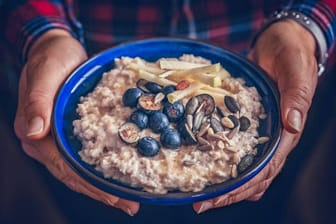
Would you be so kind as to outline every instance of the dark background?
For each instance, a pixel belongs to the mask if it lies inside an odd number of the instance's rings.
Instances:
[[[0,223],[149,223],[230,223],[287,223],[289,217],[293,223],[301,223],[295,217],[303,204],[298,207],[294,189],[305,168],[320,150],[321,138],[328,132],[334,133],[333,128],[329,126],[335,123],[336,106],[335,93],[336,75],[335,69],[330,69],[319,79],[319,83],[304,133],[298,146],[289,156],[283,170],[274,181],[262,199],[257,202],[243,202],[219,209],[214,210],[198,215],[193,211],[191,205],[179,206],[164,206],[142,205],[138,214],[131,217],[114,208],[108,207],[87,197],[70,190],[50,175],[48,171],[41,165],[24,154],[16,137],[13,130],[13,122],[16,110],[18,66],[14,57],[9,52],[8,46],[1,38],[0,45],[0,170]],[[317,184],[321,194],[329,195],[328,189],[334,189],[336,180],[335,174],[322,179],[323,173],[321,173],[321,178],[311,178],[307,186],[308,190],[311,184]],[[331,198],[335,202],[335,189],[329,198],[317,195],[319,200],[314,206],[328,210],[335,210],[335,204],[330,204]],[[330,217],[324,222],[325,214],[315,210],[315,216],[321,221],[315,223],[335,223],[335,214],[327,213]],[[335,158],[331,154],[329,159],[322,163],[328,167],[323,167],[331,172]],[[333,148],[333,143],[324,143]],[[308,191],[307,198],[310,196]]]

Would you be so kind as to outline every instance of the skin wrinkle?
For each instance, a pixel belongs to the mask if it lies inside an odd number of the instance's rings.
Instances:
[[[277,150],[277,155],[272,159],[266,170],[253,179],[251,180],[257,184],[247,185],[243,186],[229,194],[228,198],[224,200],[221,204],[223,206],[251,197],[261,192],[263,194],[272,181],[277,175],[281,170],[286,160],[285,159],[289,153],[292,148],[296,145],[299,138],[300,134],[292,134],[288,132],[285,132],[283,137],[291,138],[291,142],[287,142],[283,147],[279,146],[280,149],[285,149],[285,151],[281,150]],[[294,45],[295,47],[295,43],[287,42],[283,43],[283,39],[289,37],[282,36],[285,34],[282,34],[276,37],[275,43],[277,40],[280,44],[274,44],[270,46],[275,46],[275,50],[269,51],[262,51],[264,49],[256,49],[261,51],[266,53],[266,55],[258,55],[258,51],[252,51],[256,56],[251,58],[257,58],[260,65],[260,62],[264,63],[261,65],[268,73],[272,75],[273,79],[278,82],[278,86],[283,86],[282,80],[288,82],[288,79],[280,79],[276,77],[282,77],[279,75],[284,73],[284,69],[289,67],[284,66],[291,57],[286,54],[288,51],[287,44]],[[274,38],[263,38],[266,43],[260,45],[265,46]],[[279,61],[283,63],[278,64],[277,72],[274,73],[275,67],[272,65]],[[286,108],[287,105],[282,104],[282,108]],[[292,77],[296,77],[299,73],[292,75]],[[311,90],[311,88],[303,88],[306,90]],[[304,53],[309,55],[309,50]],[[302,102],[309,102],[310,99],[304,101]],[[281,92],[281,95],[284,95],[284,92]],[[272,55],[267,55],[267,52],[271,54]],[[303,96],[307,97],[307,93]],[[284,74],[288,77],[289,74]],[[286,61],[282,61],[283,58]]]
[[[130,209],[127,207],[128,201],[121,201],[121,205],[117,204],[119,202],[119,198],[103,192],[84,181],[70,169],[61,157],[52,143],[53,141],[50,135],[45,130],[46,138],[39,140],[32,140],[33,138],[25,136],[25,131],[21,124],[24,122],[27,117],[27,113],[47,113],[46,117],[50,117],[51,111],[49,111],[50,115],[46,110],[40,111],[35,111],[35,109],[28,109],[41,105],[41,101],[35,99],[47,99],[56,90],[45,91],[39,88],[31,87],[35,91],[31,92],[27,92],[27,87],[31,84],[26,82],[27,78],[27,67],[25,66],[23,70],[20,82],[19,101],[17,114],[14,126],[15,131],[17,135],[22,141],[22,147],[24,152],[31,157],[46,165],[46,167],[50,172],[53,175],[71,189],[75,191],[89,196],[90,197],[100,201],[110,206],[114,206],[119,207],[130,214],[134,214],[139,208],[135,205]],[[34,68],[31,68],[30,72],[39,70],[42,68],[36,68],[35,66],[48,66],[48,63],[35,63]],[[33,74],[31,77],[35,81],[40,82],[44,79],[39,79],[37,75]],[[49,124],[47,124],[48,128]]]
[[[60,70],[51,76],[60,74],[59,80],[56,77],[56,84],[62,81],[66,78],[66,74],[70,73],[72,69],[78,65],[86,55],[82,50],[77,47],[78,43],[67,40],[63,43],[71,46],[71,47],[62,50],[51,48],[49,44],[59,44],[61,40],[65,40],[64,36],[58,35],[59,36],[48,38],[40,38],[38,44],[34,44],[29,53],[30,59],[39,53],[45,51],[52,54],[61,59],[60,61],[50,61],[48,58],[44,61],[36,62],[33,60],[32,65],[36,63],[35,68],[29,68],[28,74],[23,74],[23,84],[25,88],[20,88],[21,90],[18,117],[16,120],[15,128],[17,132],[22,132],[22,128],[19,126],[20,120],[25,118],[25,110],[24,105],[27,101],[25,100],[27,96],[23,90],[31,88],[36,90],[36,86],[32,86],[31,83],[26,83],[26,75],[40,83],[45,74],[34,73],[30,69],[34,71],[42,71],[49,75],[49,70],[44,71],[43,68],[48,67],[54,68],[54,63],[59,66]],[[73,189],[105,203],[108,202],[129,212],[127,201],[116,197],[116,203],[113,203],[114,196],[108,197],[97,189],[87,183],[74,173],[64,162],[59,156],[61,155],[54,152],[48,153],[49,149],[51,151],[55,150],[55,146],[51,145],[52,140],[49,135],[46,139],[38,140],[30,144],[23,144],[24,150],[35,156],[41,162],[45,164],[52,162],[47,169],[50,169],[53,175],[62,177],[66,185]],[[283,45],[298,46],[298,43],[292,43],[290,36],[283,28],[279,33],[275,27],[281,26],[278,24],[292,24],[289,22],[285,21],[273,25],[269,28],[274,32],[270,37],[275,37],[276,44],[270,40],[273,38],[266,39],[264,45],[259,43],[255,46],[260,47],[259,52],[266,52],[269,54],[261,55],[255,50],[256,61],[261,65],[263,62],[263,67],[280,86],[285,86],[281,83],[289,80],[279,78],[288,64],[286,60],[289,60],[289,56],[282,52],[289,51]],[[276,157],[273,157],[267,170],[261,173],[251,180],[254,181],[230,193],[227,198],[222,198],[222,205],[234,203],[249,197],[253,198],[264,192],[271,182],[281,170],[285,162],[286,157],[293,147],[297,144],[300,134],[290,135],[286,133],[282,135],[290,138],[281,146],[283,150],[278,150]],[[315,59],[313,56],[305,58],[303,54],[305,53],[309,55],[311,52],[311,48],[305,46],[305,38],[299,46],[304,48],[306,51],[299,52],[300,56],[298,60],[300,65],[305,65],[305,63]],[[293,31],[302,33],[298,26],[293,26]],[[310,88],[303,87],[301,95],[307,90],[314,91]],[[278,62],[282,62],[281,69],[276,67]],[[308,73],[308,78],[313,78],[314,73]],[[266,46],[272,46],[274,51],[270,51]],[[72,59],[70,64],[65,60],[69,58]],[[310,80],[310,85],[314,84],[314,80]],[[311,102],[310,98],[304,104]],[[300,66],[296,66],[296,72]],[[293,76],[300,74],[295,72]],[[21,135],[22,139],[28,139]],[[314,65],[317,69],[316,60]],[[283,54],[286,57],[279,57]],[[33,107],[34,103],[29,105]],[[74,42],[76,46],[72,46]],[[36,60],[40,59],[37,56]],[[290,77],[288,72],[287,77]],[[49,111],[47,114],[50,117]]]

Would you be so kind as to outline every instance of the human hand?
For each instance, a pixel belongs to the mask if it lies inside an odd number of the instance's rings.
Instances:
[[[54,98],[59,87],[71,72],[76,67],[87,58],[85,51],[78,41],[73,38],[66,31],[60,30],[52,30],[43,35],[32,47],[29,53],[28,59],[23,69],[20,77],[18,107],[15,120],[15,131],[21,142],[25,153],[42,163],[54,176],[65,184],[74,191],[85,194],[94,199],[102,202],[108,205],[119,208],[131,215],[136,214],[139,208],[138,203],[122,199],[104,192],[93,186],[80,177],[68,166],[59,153],[53,140],[50,134],[50,122]]]
[[[271,183],[281,170],[289,153],[291,152],[298,142],[301,136],[317,83],[317,65],[315,55],[315,42],[313,36],[306,30],[294,21],[289,20],[285,20],[280,22],[275,23],[262,33],[248,57],[261,66],[276,83],[280,94],[280,102],[282,123],[284,128],[282,134],[279,146],[274,156],[265,168],[257,175],[242,186],[226,194],[206,201],[196,203],[192,204],[194,209],[198,214],[209,209],[221,207],[244,200],[256,201],[260,199]]]

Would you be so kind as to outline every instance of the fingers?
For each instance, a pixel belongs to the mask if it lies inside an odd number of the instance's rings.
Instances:
[[[65,162],[62,158],[60,154],[56,149],[50,136],[44,139],[39,141],[39,143],[35,142],[30,145],[28,144],[24,145],[25,152],[29,155],[45,165],[51,174],[61,181],[68,187],[74,191],[81,193],[90,197],[95,200],[100,201],[109,206],[119,208],[128,214],[132,216],[138,212],[139,208],[139,203],[120,198],[110,194],[106,193],[90,184],[75,173]],[[42,150],[43,149],[49,149],[47,150]],[[39,147],[41,150],[38,150]]]
[[[281,137],[282,140],[274,156],[271,160],[262,171],[249,181],[240,187],[226,194],[206,201],[198,202],[193,204],[193,208],[198,214],[206,211],[213,208],[217,208],[229,205],[243,200],[247,200],[254,201],[259,200],[270,185],[275,177],[279,174],[281,170],[285,163],[287,156],[290,152],[294,145],[296,145],[298,139],[297,134],[293,134],[286,131],[284,131]]]
[[[290,51],[285,51],[278,56],[282,58],[277,65],[276,63],[275,69],[278,79],[278,86],[281,98],[282,119],[285,129],[293,133],[297,133],[302,131],[306,119],[306,115],[310,107],[317,83],[317,67],[315,58],[312,58],[306,55],[300,50],[293,49]],[[286,54],[287,59],[283,58]]]
[[[262,192],[261,192],[252,196],[252,197],[247,198],[247,200],[252,201],[259,201],[262,197],[264,195],[265,191],[264,191]]]
[[[50,130],[50,120],[54,99],[60,86],[73,69],[79,65],[82,61],[86,59],[86,54],[82,47],[77,41],[70,37],[66,36],[57,36],[43,41],[39,47],[35,47],[33,53],[31,53],[20,78],[25,80],[21,84],[25,87],[19,91],[21,91],[19,102],[18,112],[23,118],[23,124],[25,135],[30,139],[39,139],[47,135]]]

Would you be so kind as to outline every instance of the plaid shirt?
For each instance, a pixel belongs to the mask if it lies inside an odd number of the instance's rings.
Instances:
[[[290,1],[268,0],[242,0],[238,1],[226,0],[172,0],[168,1],[144,0],[132,0],[128,1],[120,0],[113,1],[105,0],[83,0],[79,1],[65,0],[24,0],[20,1],[10,0],[4,11],[7,17],[5,34],[8,40],[14,44],[24,59],[33,42],[46,31],[54,28],[58,28],[67,30],[84,44],[90,55],[118,43],[134,39],[163,36],[180,36],[205,40],[236,51],[241,51],[248,49],[251,38],[270,13],[278,9],[294,9],[302,12],[319,24],[325,35],[328,47],[330,51],[335,40],[336,28],[336,1],[332,0],[294,0]]]

